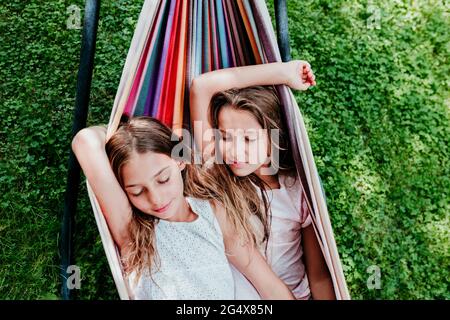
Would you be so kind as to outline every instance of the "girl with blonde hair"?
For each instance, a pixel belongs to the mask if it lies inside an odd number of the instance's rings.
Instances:
[[[149,117],[137,117],[122,123],[116,133],[106,142],[106,127],[96,126],[83,129],[73,139],[72,148],[98,200],[114,239],[119,249],[126,276],[132,286],[135,299],[235,299],[235,289],[229,262],[250,281],[263,299],[292,299],[293,295],[287,287],[272,271],[258,250],[253,250],[253,236],[243,217],[262,215],[257,204],[245,201],[243,195],[231,181],[229,176],[219,177],[225,171],[215,170],[213,174],[190,162],[189,147],[183,145],[181,155],[174,155],[174,149],[184,142],[173,134],[170,129],[157,120]]]

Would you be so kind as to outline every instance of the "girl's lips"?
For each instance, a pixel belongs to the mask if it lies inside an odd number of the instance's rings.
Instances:
[[[164,206],[157,209],[154,209],[153,211],[158,213],[162,213],[162,212],[166,211],[171,203],[170,201],[168,204]]]

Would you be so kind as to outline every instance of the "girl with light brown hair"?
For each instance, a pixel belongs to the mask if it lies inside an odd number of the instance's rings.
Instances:
[[[260,234],[257,244],[273,270],[287,285],[297,299],[334,299],[335,295],[332,281],[313,228],[310,207],[304,192],[304,188],[298,178],[280,111],[280,102],[273,88],[262,86],[285,85],[298,90],[305,90],[316,84],[314,75],[308,62],[296,60],[285,63],[274,63],[226,69],[206,73],[194,79],[191,87],[190,108],[195,140],[200,153],[208,163],[211,159],[224,161],[230,174],[234,175],[238,185],[244,185],[258,192],[263,205],[264,219],[253,219],[252,228],[255,235]],[[249,283],[244,280],[237,282],[236,292],[241,294],[241,298],[246,299],[258,295]],[[211,128],[219,131],[217,135],[205,134],[213,132]],[[261,225],[261,221],[265,221],[267,225]]]
[[[226,172],[220,166],[210,171],[190,163],[190,148],[167,127],[157,120],[149,117],[136,117],[122,123],[115,134],[106,142],[106,127],[96,126],[83,129],[73,139],[72,148],[98,200],[114,239],[120,251],[125,273],[132,286],[135,299],[235,299],[233,278],[229,263],[246,277],[258,291],[263,299],[292,299],[293,295],[287,287],[274,273],[259,252],[253,248],[254,236],[246,221],[249,216],[264,219],[257,196],[252,200],[245,197]],[[173,151],[181,145],[182,152],[176,156]]]

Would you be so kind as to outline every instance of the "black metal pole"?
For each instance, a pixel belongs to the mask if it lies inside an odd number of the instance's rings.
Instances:
[[[85,7],[85,12],[79,68],[77,82],[77,87],[76,102],[72,127],[72,139],[77,132],[86,126],[90,93],[94,62],[95,48],[98,25],[100,2],[99,0],[86,0]],[[70,152],[68,166],[68,173],[63,215],[62,220],[60,251],[61,257],[61,270],[60,274],[62,283],[61,290],[62,299],[67,300],[71,299],[72,290],[67,285],[67,279],[71,275],[67,273],[67,267],[73,264],[73,231],[75,223],[75,216],[80,179],[80,166],[70,147]]]
[[[274,0],[275,9],[275,13],[277,33],[277,39],[281,54],[282,61],[286,62],[291,60],[290,47],[290,42],[288,26],[288,18],[287,5],[286,0]]]

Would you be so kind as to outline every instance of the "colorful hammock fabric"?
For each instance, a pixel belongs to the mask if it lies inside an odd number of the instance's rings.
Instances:
[[[145,0],[129,50],[114,103],[107,131],[107,140],[115,132],[123,115],[130,116],[146,115],[155,117],[175,130],[182,128],[190,128],[189,107],[189,87],[193,78],[205,72],[224,68],[281,61],[281,57],[265,0]],[[282,113],[289,132],[290,143],[298,174],[304,187],[306,199],[312,213],[313,225],[331,275],[337,299],[350,299],[345,280],[321,186],[303,119],[293,94],[287,86],[277,86],[277,92],[282,103]],[[109,264],[121,299],[131,299],[133,295],[124,279],[118,252],[93,191],[87,181],[88,192]]]

